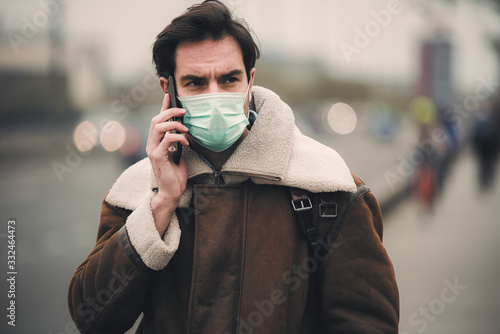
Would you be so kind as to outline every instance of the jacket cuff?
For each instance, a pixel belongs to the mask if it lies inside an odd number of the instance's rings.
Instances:
[[[131,243],[146,266],[157,271],[163,269],[168,263],[178,248],[181,232],[177,216],[174,212],[167,230],[162,239],[156,228],[150,204],[151,200],[155,195],[152,191],[129,216],[125,224]]]

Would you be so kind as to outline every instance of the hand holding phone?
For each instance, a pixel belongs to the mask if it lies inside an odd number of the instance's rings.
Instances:
[[[181,159],[181,150],[183,145],[187,146],[190,144],[184,134],[188,132],[187,126],[181,125],[182,117],[186,112],[176,98],[174,78],[169,77],[167,82],[163,76],[161,79],[161,85],[165,92],[160,112],[152,118],[146,148],[146,152],[149,158],[154,176],[156,180],[156,187],[152,189],[156,194],[151,200],[150,204],[156,228],[160,236],[163,236],[169,224],[172,215],[182,195],[185,191],[187,183],[187,167],[183,159]],[[167,85],[166,90],[164,85],[166,82]]]
[[[176,91],[174,78],[170,75],[168,78],[168,86],[167,91],[170,96],[171,106],[173,108],[177,108],[181,106],[181,104],[179,100],[178,102]],[[182,154],[182,145],[178,142],[177,142],[172,143],[172,144],[174,152],[173,153],[173,157],[175,164],[179,164],[180,159]],[[172,117],[171,120],[173,121],[177,121],[182,123],[182,117]],[[179,133],[175,130],[173,130],[173,133]]]

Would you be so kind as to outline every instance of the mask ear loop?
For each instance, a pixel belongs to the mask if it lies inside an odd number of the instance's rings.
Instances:
[[[250,90],[250,80],[249,78],[246,96],[248,97],[247,109],[247,113],[246,117],[248,121],[247,129],[250,131],[256,119],[258,114],[257,113],[254,109],[256,109],[253,100],[252,92]]]
[[[248,97],[248,102],[250,103],[252,100],[252,95],[250,89],[250,83],[251,79],[249,77],[248,81],[248,85],[247,89],[246,94]],[[250,95],[249,93],[250,91]]]
[[[246,104],[247,108],[247,113],[246,117],[249,122],[250,112],[250,103],[252,100],[252,98],[250,90],[250,80],[249,78],[248,85],[245,95],[245,100],[246,100],[248,96],[248,103]],[[250,95],[249,93],[250,91]]]

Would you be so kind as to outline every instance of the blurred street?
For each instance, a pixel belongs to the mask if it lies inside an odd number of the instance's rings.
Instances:
[[[65,164],[65,155],[49,157],[3,159],[1,167],[2,178],[0,182],[2,191],[0,208],[2,223],[0,250],[5,261],[7,252],[6,233],[6,222],[10,219],[16,219],[16,251],[17,261],[16,303],[17,311],[16,328],[7,326],[7,321],[0,321],[0,333],[79,333],[74,328],[69,314],[66,299],[70,279],[75,269],[86,257],[94,245],[99,218],[100,204],[106,193],[123,168],[119,160],[112,157],[93,154],[83,159],[80,165],[76,166],[70,174],[65,174],[61,183],[51,167],[54,160]],[[2,280],[0,284],[2,309],[6,308],[6,281]],[[1,268],[7,268],[5,263]]]
[[[500,269],[494,257],[500,250],[499,242],[500,184],[498,178],[494,192],[479,195],[476,177],[476,163],[466,150],[458,159],[450,174],[448,183],[433,212],[429,213],[408,198],[386,215],[384,241],[395,266],[401,294],[401,333],[420,333],[423,328],[430,333],[498,333],[500,322],[497,316],[500,310],[500,294],[495,284],[500,281]],[[3,221],[14,218],[17,223],[17,255],[18,275],[16,301],[18,309],[17,326],[7,328],[4,320],[0,325],[1,333],[76,333],[67,309],[66,294],[71,275],[91,250],[95,241],[101,201],[116,178],[125,167],[118,155],[95,152],[83,158],[79,164],[59,182],[52,168],[53,161],[65,162],[65,155],[25,159],[20,158],[3,160],[0,172],[4,175],[1,180],[2,196],[0,206]],[[350,141],[339,141],[339,151],[348,151],[349,145],[357,146],[364,142],[363,160],[348,162],[362,177],[368,160],[381,168],[390,168],[389,150],[372,140],[371,147],[361,135]],[[451,303],[438,302],[446,281],[468,287]],[[2,254],[6,254],[5,228],[0,236]],[[372,168],[370,179],[381,178],[384,169],[374,172]],[[419,313],[426,307],[428,320]],[[375,163],[379,159],[385,163]],[[453,293],[445,296],[451,298]]]
[[[400,290],[401,309],[400,326],[400,333],[467,334],[500,334],[500,291],[497,286],[500,281],[500,264],[498,257],[500,250],[500,179],[497,178],[495,186],[490,193],[480,194],[478,190],[477,167],[469,152],[464,152],[450,173],[449,181],[433,213],[426,212],[413,201],[406,201],[397,207],[385,217],[384,243],[394,264]],[[458,287],[456,291],[449,288],[450,283]]]

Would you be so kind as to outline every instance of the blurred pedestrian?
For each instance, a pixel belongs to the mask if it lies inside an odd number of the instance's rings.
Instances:
[[[436,141],[432,133],[438,130],[445,133],[437,119],[437,111],[434,103],[430,98],[423,96],[419,96],[412,101],[411,107],[419,132],[418,142],[415,149],[419,153],[420,159],[415,161],[416,165],[411,180],[411,186],[413,198],[425,208],[432,210],[434,207],[444,181],[444,176],[445,172],[444,163],[447,152],[446,145],[446,141],[440,142]]]
[[[484,102],[473,116],[471,127],[471,145],[477,161],[478,167],[478,183],[481,190],[484,191],[490,189],[494,183],[499,155],[500,147],[500,131],[497,120],[495,117],[495,112],[500,113],[500,110],[494,110],[498,105],[493,106],[490,102]]]
[[[433,209],[440,192],[440,178],[442,171],[442,160],[443,162],[442,148],[440,148],[439,144],[434,142],[430,133],[430,125],[422,125],[419,140],[420,143],[425,143],[426,147],[426,151],[421,151],[422,157],[421,161],[415,168],[415,170],[412,176],[412,192],[415,199],[424,207],[431,210]]]

